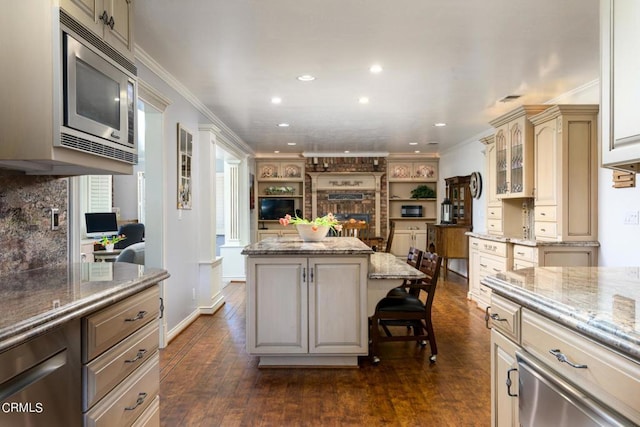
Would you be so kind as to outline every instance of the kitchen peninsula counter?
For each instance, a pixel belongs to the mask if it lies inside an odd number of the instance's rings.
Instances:
[[[152,268],[126,263],[77,263],[37,269],[18,273],[0,276],[0,352],[50,330],[72,319],[78,318],[119,301],[157,284],[170,276],[165,270]]]
[[[319,242],[305,242],[296,236],[268,238],[244,248],[242,253],[247,256],[247,352],[260,357],[260,366],[358,366],[358,356],[368,355],[368,317],[379,295],[400,284],[403,280],[424,277],[422,273],[390,254],[374,252],[359,239],[350,237],[328,237]]]
[[[492,291],[533,311],[610,348],[640,363],[640,267],[539,267],[501,273],[487,277],[484,282]]]

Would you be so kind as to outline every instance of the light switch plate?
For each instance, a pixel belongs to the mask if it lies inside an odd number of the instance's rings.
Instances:
[[[51,230],[57,230],[59,227],[59,209],[57,208],[50,208],[51,218]]]

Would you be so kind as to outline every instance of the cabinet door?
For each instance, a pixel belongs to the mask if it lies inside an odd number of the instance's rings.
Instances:
[[[309,263],[310,276],[308,277],[309,287],[309,353],[331,353],[366,354],[368,350],[368,324],[366,311],[368,262],[366,257],[332,258],[310,258]]]
[[[110,20],[113,18],[113,28],[109,25],[105,25],[104,40],[128,58],[132,58],[133,54],[132,23],[132,9],[133,5],[131,0],[105,0],[104,6]]]
[[[394,234],[391,251],[394,256],[407,258],[406,257],[409,251],[409,248],[413,246],[413,235],[411,230],[396,230]]]
[[[424,251],[427,250],[427,234],[426,229],[424,230],[414,230],[413,236],[412,239],[412,246]]]
[[[307,305],[308,291],[306,281],[308,271],[306,258],[249,258],[247,266],[247,344],[247,351],[252,354],[308,353]]]
[[[65,11],[89,29],[102,38],[104,30],[104,23],[97,18],[103,13],[103,0],[61,0],[60,5]]]
[[[496,167],[497,163],[496,150],[496,143],[488,144],[486,150],[487,162],[487,171],[486,176],[487,182],[486,184],[487,206],[491,206],[500,205],[500,201],[497,196],[497,177],[496,175],[497,171]]]
[[[519,425],[518,406],[518,397],[509,395],[509,393],[518,395],[518,378],[517,371],[510,371],[518,367],[515,354],[519,347],[494,329],[491,330],[491,346],[492,350],[491,355],[492,377],[491,389],[492,397],[492,426],[501,427],[513,427]],[[507,378],[511,381],[510,389],[507,385]]]
[[[557,195],[558,191],[557,176],[557,171],[561,170],[562,165],[558,163],[558,148],[556,119],[552,119],[535,127],[534,133],[535,179],[535,206],[551,206],[557,204]]]
[[[508,137],[509,133],[508,124],[506,124],[497,128],[495,136],[495,165],[494,169],[495,173],[495,181],[496,197],[499,199],[507,195],[509,187],[508,178]]]
[[[480,280],[479,276],[480,262],[479,241],[471,237],[469,239],[469,284],[468,299],[471,299],[477,301],[480,290]]]
[[[509,123],[508,150],[508,189],[509,197],[531,197],[533,189],[533,160],[532,129],[526,115],[513,120]]]
[[[397,180],[411,180],[413,176],[413,164],[410,162],[388,162],[388,176],[390,181]]]
[[[601,0],[600,20],[601,40],[601,86],[602,164],[640,173],[640,123],[637,119],[637,105],[640,82],[638,78],[640,71],[640,59],[637,54],[640,47],[640,28],[637,24],[640,17],[640,3],[635,0]]]

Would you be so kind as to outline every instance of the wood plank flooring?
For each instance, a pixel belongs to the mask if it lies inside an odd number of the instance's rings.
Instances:
[[[161,425],[169,427],[184,426],[490,426],[490,332],[484,325],[483,312],[466,299],[467,285],[465,279],[449,273],[447,282],[441,279],[435,296],[432,315],[438,347],[437,363],[429,364],[429,348],[422,350],[413,343],[381,343],[381,364],[374,366],[367,359],[362,359],[358,369],[257,369],[258,359],[247,354],[245,348],[245,283],[232,283],[224,289],[226,304],[214,315],[200,317],[161,351]]]

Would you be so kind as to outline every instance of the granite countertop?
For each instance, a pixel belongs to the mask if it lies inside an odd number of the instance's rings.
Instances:
[[[80,263],[37,269],[8,275],[0,276],[0,351],[16,345],[70,320],[97,310],[149,287],[170,276],[165,270],[152,268],[126,263],[103,263]]]
[[[400,260],[390,253],[376,252],[370,255],[369,272],[369,279],[418,279],[426,277],[425,274]]]
[[[296,235],[294,236],[271,237],[249,245],[245,247],[241,253],[244,255],[254,256],[259,255],[285,255],[289,256],[296,255],[362,255],[372,254],[373,250],[359,239],[352,237],[327,237],[318,242],[306,242]]]
[[[483,282],[496,293],[516,302],[590,338],[614,349],[640,363],[640,267],[538,267],[500,273],[486,278]]]
[[[465,235],[491,241],[516,244],[533,247],[549,246],[586,247],[599,247],[600,243],[597,241],[548,241],[524,239],[515,237],[497,236],[474,232],[466,232]]]

